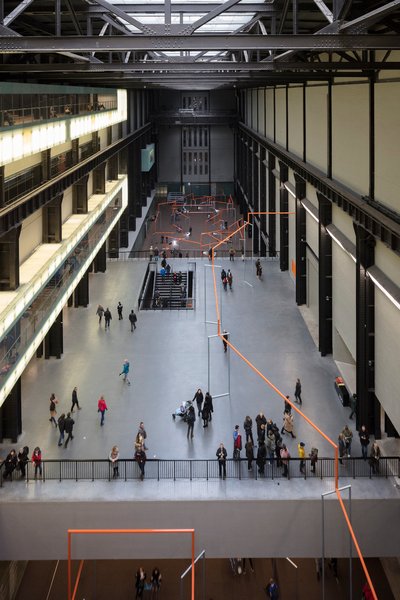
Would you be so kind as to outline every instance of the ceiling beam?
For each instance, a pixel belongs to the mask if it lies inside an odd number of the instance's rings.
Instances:
[[[159,3],[155,4],[151,3],[143,4],[138,3],[136,4],[113,4],[112,6],[124,11],[125,13],[132,14],[154,13],[163,14],[165,9],[164,3]],[[210,12],[218,6],[214,3],[183,2],[178,4],[173,4],[171,9],[173,13],[201,13]],[[276,9],[274,5],[254,2],[254,3],[239,4],[233,7],[224,10],[235,12],[243,12],[247,13],[260,12],[266,15],[271,15],[276,14]],[[87,7],[87,12],[91,14],[102,13],[105,11],[99,6],[94,4]]]
[[[214,62],[202,61],[194,62],[197,57],[193,57],[192,61],[150,62],[125,63],[111,63],[88,64],[84,63],[34,64],[29,64],[29,72],[46,73],[85,73],[89,74],[96,73],[136,73],[192,72],[241,72],[245,71],[256,72],[278,72],[285,73],[291,71],[303,72],[314,71],[357,71],[359,76],[365,71],[394,70],[400,70],[400,62],[340,62],[336,61],[324,62],[301,61],[280,63],[268,62],[245,62],[223,61]],[[0,64],[0,73],[17,73],[26,72],[26,65],[20,64]]]
[[[85,52],[158,51],[201,51],[205,48],[211,51],[258,50],[264,51],[273,50],[304,50],[319,51],[381,49],[390,50],[400,50],[400,36],[394,35],[360,35],[356,34],[340,35],[323,34],[319,35],[247,35],[229,36],[220,34],[212,35],[158,35],[106,36],[101,38],[97,36],[75,37],[71,36],[49,37],[30,36],[18,37],[0,37],[0,53],[10,54],[14,53],[18,54],[26,52],[43,53],[68,52]]]
[[[323,1],[324,0],[314,0],[314,2],[328,21],[329,23],[333,23],[334,19],[332,13]]]
[[[238,4],[241,0],[228,0],[220,5],[215,7],[210,11],[202,17],[189,26],[190,30],[193,32],[199,28],[224,12],[229,8]]]
[[[148,35],[155,34],[155,30],[149,26],[145,25],[138,20],[128,14],[123,10],[105,0],[91,0],[91,2],[95,2],[102,7],[107,10],[112,14],[122,19],[126,22],[132,25],[144,33]],[[144,13],[146,5],[143,5]]]
[[[366,29],[370,25],[375,23],[392,12],[396,10],[400,7],[400,0],[394,0],[381,7],[367,13],[353,20],[343,24],[339,28],[340,32],[349,32],[361,30]]]
[[[29,5],[34,1],[32,0],[22,0],[17,6],[14,10],[12,10],[4,19],[4,23],[3,21],[4,26],[8,27]]]

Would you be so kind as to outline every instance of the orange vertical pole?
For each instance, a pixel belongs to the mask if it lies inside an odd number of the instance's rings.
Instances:
[[[195,556],[195,542],[194,529],[192,532],[192,600],[195,600],[195,562],[194,564]]]
[[[68,529],[68,600],[71,600],[71,533]]]

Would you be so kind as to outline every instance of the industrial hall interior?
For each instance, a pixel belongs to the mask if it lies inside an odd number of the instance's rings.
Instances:
[[[400,0],[0,0],[0,600],[119,600],[131,598],[170,600],[359,600],[400,598],[400,205],[398,180],[400,125]]]

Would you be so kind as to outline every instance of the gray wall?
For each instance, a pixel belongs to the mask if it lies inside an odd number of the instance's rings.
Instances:
[[[196,528],[196,554],[204,548],[209,558],[236,556],[271,557],[313,557],[321,555],[321,500],[288,500],[284,498],[264,501],[247,499],[227,502],[223,500],[207,501],[135,501],[133,497],[136,487],[132,486],[132,501],[108,502],[66,501],[52,502],[40,500],[40,488],[36,488],[37,501],[28,502],[2,501],[0,560],[25,559],[65,559],[67,555],[67,528]],[[77,558],[181,558],[190,556],[191,541],[189,535],[100,536],[85,536],[85,541],[73,540],[73,556]],[[376,499],[354,500],[352,504],[353,523],[364,556],[400,556],[399,499]],[[326,544],[326,556],[348,556],[348,536],[338,502],[335,498],[325,502]]]

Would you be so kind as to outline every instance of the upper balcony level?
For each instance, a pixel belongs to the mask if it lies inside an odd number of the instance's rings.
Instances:
[[[0,166],[41,152],[124,121],[127,119],[127,95],[125,90],[108,90],[87,88],[72,88],[60,86],[40,86],[40,93],[32,86],[1,84],[0,89]]]

